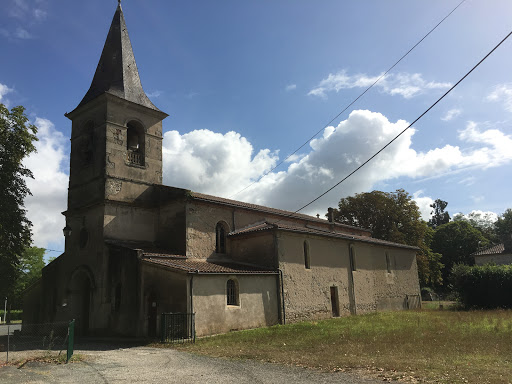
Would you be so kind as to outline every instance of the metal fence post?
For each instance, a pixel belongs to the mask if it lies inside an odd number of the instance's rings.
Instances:
[[[66,362],[67,364],[73,355],[74,351],[74,333],[75,321],[74,319],[69,323],[68,328],[68,336],[67,357]]]
[[[6,363],[8,363],[9,356],[10,342],[10,324],[8,324],[7,327],[7,352]]]

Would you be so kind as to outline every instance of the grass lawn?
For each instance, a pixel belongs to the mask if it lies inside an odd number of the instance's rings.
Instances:
[[[228,334],[198,339],[196,344],[184,344],[176,348],[199,354],[222,357],[255,359],[333,371],[361,369],[383,378],[418,382],[461,383],[512,383],[512,311],[499,310],[493,311],[463,311],[422,309],[418,311],[387,312],[278,326],[267,328],[234,332]]]

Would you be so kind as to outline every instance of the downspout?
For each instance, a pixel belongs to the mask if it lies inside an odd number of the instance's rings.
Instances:
[[[279,274],[281,285],[280,283],[281,288],[281,292],[282,308],[282,324],[285,325],[286,323],[285,301],[284,296],[284,282],[283,273],[281,269],[279,269]]]
[[[277,282],[278,285],[276,294],[279,305],[278,307],[280,316],[281,323],[282,325],[286,324],[285,302],[284,293],[284,279],[282,270],[280,269],[279,256],[279,247],[277,235],[277,231],[274,229],[273,233],[274,241],[274,259],[275,265],[274,263],[275,268],[279,271]]]

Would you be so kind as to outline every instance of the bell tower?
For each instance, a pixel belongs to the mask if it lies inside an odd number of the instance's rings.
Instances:
[[[152,241],[154,237],[153,220],[148,210],[154,203],[154,186],[162,183],[162,122],[168,115],[157,108],[149,99],[142,87],[122,9],[119,0],[90,88],[76,108],[66,115],[72,122],[69,189],[68,194],[68,209],[65,213],[67,226],[73,233],[66,237],[66,252],[85,258],[92,253],[98,255],[102,254],[103,239],[137,240]],[[136,226],[145,230],[135,230]]]
[[[71,112],[66,115],[72,122],[69,193],[68,191],[68,212],[109,200],[128,202],[139,200],[149,185],[162,184],[162,120],[169,115],[159,110],[149,99],[142,87],[122,9],[119,1],[91,86],[78,106]]]

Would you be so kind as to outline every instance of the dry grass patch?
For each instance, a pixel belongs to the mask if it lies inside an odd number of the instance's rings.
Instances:
[[[186,344],[176,347],[182,350],[219,357],[255,359],[333,371],[360,369],[368,370],[384,378],[414,381],[448,383],[512,383],[512,311],[445,311],[424,310],[378,313],[312,322],[306,322],[231,333],[197,340],[197,344]]]

